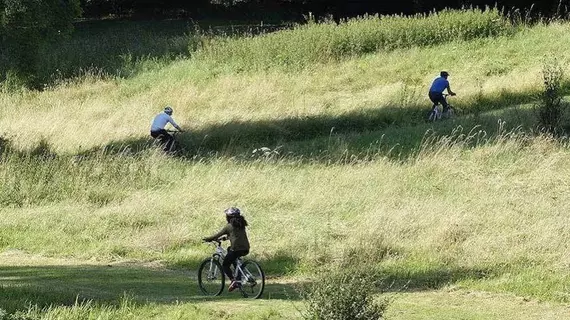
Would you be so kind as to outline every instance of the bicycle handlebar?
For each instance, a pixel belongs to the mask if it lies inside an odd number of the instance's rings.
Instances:
[[[228,240],[227,236],[223,236],[217,239],[214,239],[210,241],[203,240],[206,242],[213,243],[214,243],[214,242],[219,244],[220,246],[223,241],[227,241]]]

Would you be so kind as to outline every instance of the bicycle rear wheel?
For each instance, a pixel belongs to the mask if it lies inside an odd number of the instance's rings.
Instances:
[[[257,262],[249,260],[243,262],[241,268],[242,272],[240,281],[241,285],[239,288],[240,291],[245,298],[257,299],[262,296],[265,285],[265,275],[263,271]]]
[[[205,295],[212,296],[216,296],[220,295],[223,291],[225,282],[225,276],[222,270],[220,263],[216,260],[210,258],[203,261],[200,266],[198,270],[198,282],[200,289]]]

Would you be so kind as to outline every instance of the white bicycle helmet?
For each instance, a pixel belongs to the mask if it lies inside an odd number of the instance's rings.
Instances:
[[[235,207],[231,207],[224,210],[225,215],[229,217],[233,217],[240,216],[241,214],[241,212],[239,208]]]

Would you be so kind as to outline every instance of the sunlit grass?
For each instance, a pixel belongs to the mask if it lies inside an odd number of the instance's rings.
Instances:
[[[241,206],[251,224],[251,239],[254,244],[253,257],[268,262],[269,272],[304,273],[320,265],[342,261],[354,248],[374,237],[381,265],[409,268],[457,268],[467,270],[455,280],[472,277],[470,270],[482,270],[491,278],[526,270],[530,266],[555,270],[552,277],[568,277],[564,267],[570,263],[566,249],[570,239],[562,226],[566,224],[565,212],[570,204],[564,200],[568,189],[564,181],[570,162],[567,145],[545,138],[534,138],[503,133],[496,138],[477,141],[477,135],[430,142],[414,160],[395,162],[380,155],[372,161],[310,164],[288,160],[244,162],[220,159],[195,163],[150,156],[120,159],[115,156],[102,157],[69,166],[65,158],[48,159],[39,162],[41,171],[32,170],[26,160],[3,163],[4,174],[23,172],[17,188],[34,192],[23,192],[2,210],[2,246],[57,256],[69,256],[84,259],[125,259],[162,260],[171,265],[196,267],[197,262],[208,253],[208,248],[200,243],[201,237],[214,232],[223,224],[222,210],[229,205]],[[508,290],[555,300],[566,298],[536,284],[530,287],[516,277],[508,279]],[[289,271],[271,263],[275,259],[289,264]],[[426,281],[447,281],[428,273]],[[381,252],[389,252],[383,261]],[[565,290],[561,282],[557,290]]]
[[[318,24],[311,21],[294,29],[250,38],[241,37],[236,39],[228,38],[215,38],[208,42],[197,53],[197,59],[210,62],[236,71],[273,69],[296,70],[318,63],[327,63],[372,53],[390,51],[396,49],[437,45],[457,40],[468,40],[514,34],[517,29],[496,9],[488,9],[484,11],[477,9],[469,10],[448,10],[435,13],[414,15],[410,17],[402,16],[369,16],[351,19],[337,23],[333,20]]]
[[[460,94],[451,101],[470,112],[503,107],[532,100],[532,94],[540,90],[540,73],[542,60],[545,55],[555,54],[564,60],[568,39],[565,24],[553,24],[526,30],[512,37],[503,37],[464,42],[456,42],[430,48],[405,50],[362,57],[309,69],[296,73],[285,73],[278,71],[212,76],[212,70],[193,60],[178,61],[161,70],[141,74],[131,79],[114,81],[87,79],[77,84],[65,85],[42,93],[0,94],[1,104],[9,107],[2,109],[0,122],[4,134],[20,147],[31,147],[43,138],[57,151],[74,151],[147,136],[151,118],[167,104],[174,106],[176,120],[189,130],[200,131],[213,125],[236,121],[275,120],[290,117],[301,119],[306,116],[319,115],[335,117],[348,113],[391,108],[421,110],[430,106],[425,93],[431,81],[442,68],[451,71],[452,88]],[[410,120],[409,115],[399,116],[388,116],[389,122],[404,123]]]

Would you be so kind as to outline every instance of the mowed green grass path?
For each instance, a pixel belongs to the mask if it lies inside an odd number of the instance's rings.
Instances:
[[[61,317],[77,319],[301,319],[304,306],[297,293],[298,284],[308,279],[282,278],[270,278],[263,298],[259,300],[248,300],[241,298],[239,294],[225,292],[219,297],[206,298],[198,290],[195,272],[186,270],[170,270],[157,263],[120,262],[106,263],[49,258],[35,256],[12,250],[1,253],[0,276],[2,297],[0,301],[4,306],[15,304],[14,297],[18,300],[43,301],[45,309],[28,310],[22,314],[39,318],[54,319]],[[422,290],[411,292],[402,289],[388,292],[384,295],[391,302],[386,314],[386,319],[520,319],[566,319],[570,314],[570,306],[558,303],[540,302],[534,299],[506,294],[496,294],[451,286],[436,290]]]

